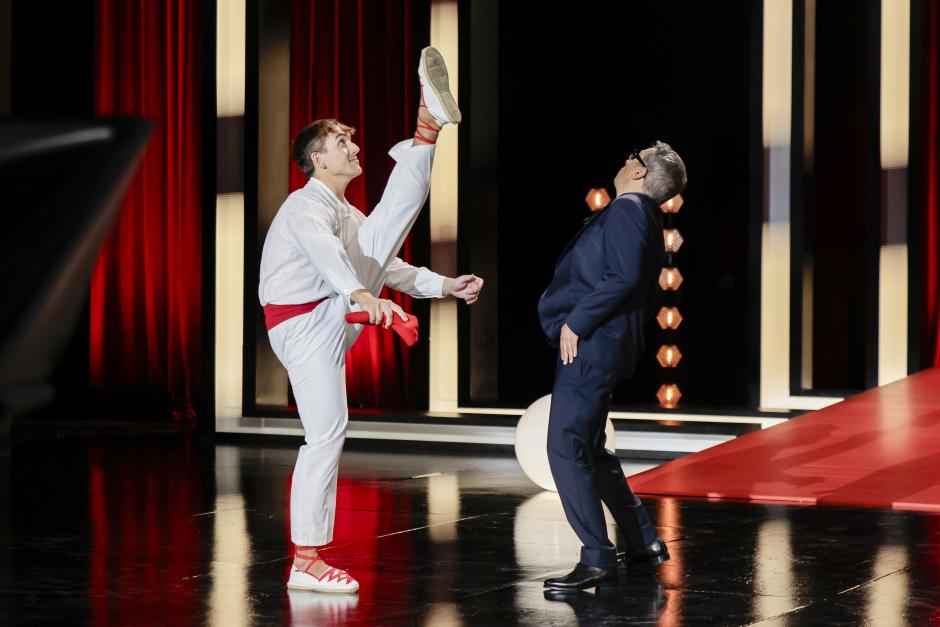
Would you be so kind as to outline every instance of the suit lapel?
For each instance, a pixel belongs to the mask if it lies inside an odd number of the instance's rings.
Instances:
[[[584,221],[583,225],[565,247],[556,262],[556,266],[566,254],[579,238],[584,231],[606,208],[593,213],[586,219]]]

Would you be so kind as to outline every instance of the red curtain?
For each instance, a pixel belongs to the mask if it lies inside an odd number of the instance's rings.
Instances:
[[[140,168],[129,189],[123,209],[111,235],[103,247],[93,273],[91,289],[90,370],[91,386],[101,388],[165,390],[184,405],[189,416],[200,384],[201,266],[201,180],[203,176],[201,145],[201,49],[199,43],[201,3],[184,0],[96,0],[95,104],[98,115],[138,115],[154,121],[155,128]]]
[[[937,2],[926,2],[925,7],[925,50],[926,54],[925,73],[926,117],[926,152],[924,162],[926,192],[924,196],[926,205],[923,210],[923,222],[924,278],[925,328],[923,361],[925,366],[940,366],[940,135],[937,128],[940,123],[940,46],[940,9]]]
[[[414,131],[418,95],[417,68],[419,49],[415,40],[423,38],[415,31],[418,11],[428,11],[427,1],[369,2],[366,11],[363,1],[317,0],[293,0],[291,5],[290,132],[292,140],[301,129],[315,119],[336,118],[358,129],[355,141],[361,147],[360,159],[365,173],[350,183],[346,196],[350,203],[367,215],[380,198],[393,163],[386,152],[397,142],[410,136]],[[410,406],[409,354],[392,334],[368,326],[347,355],[347,392],[350,406],[397,408]],[[306,176],[292,163],[290,185],[292,191],[306,184]],[[384,297],[393,299],[406,310],[410,310],[410,298],[390,291]],[[399,254],[407,262],[411,256],[410,239]]]

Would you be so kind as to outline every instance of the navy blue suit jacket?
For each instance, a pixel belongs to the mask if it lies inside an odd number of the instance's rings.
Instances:
[[[619,378],[631,376],[644,349],[644,328],[653,314],[659,275],[663,266],[665,252],[661,211],[650,197],[639,193],[628,193],[617,198],[604,209],[593,215],[562,253],[557,263],[552,281],[539,300],[538,308],[541,325],[550,344],[557,348],[562,325],[566,324],[579,338],[577,359],[583,359]]]

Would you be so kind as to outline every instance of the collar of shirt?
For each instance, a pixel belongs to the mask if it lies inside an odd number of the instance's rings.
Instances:
[[[314,177],[310,177],[306,186],[308,188],[313,191],[326,194],[328,198],[332,201],[339,207],[348,210],[348,204],[345,198],[339,198],[329,186]]]

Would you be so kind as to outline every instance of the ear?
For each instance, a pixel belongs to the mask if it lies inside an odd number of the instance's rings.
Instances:
[[[639,180],[643,178],[647,175],[648,171],[646,167],[641,166],[634,171],[630,177],[634,180]]]
[[[315,168],[319,168],[326,169],[326,165],[325,161],[322,156],[320,152],[311,152],[310,157]]]

